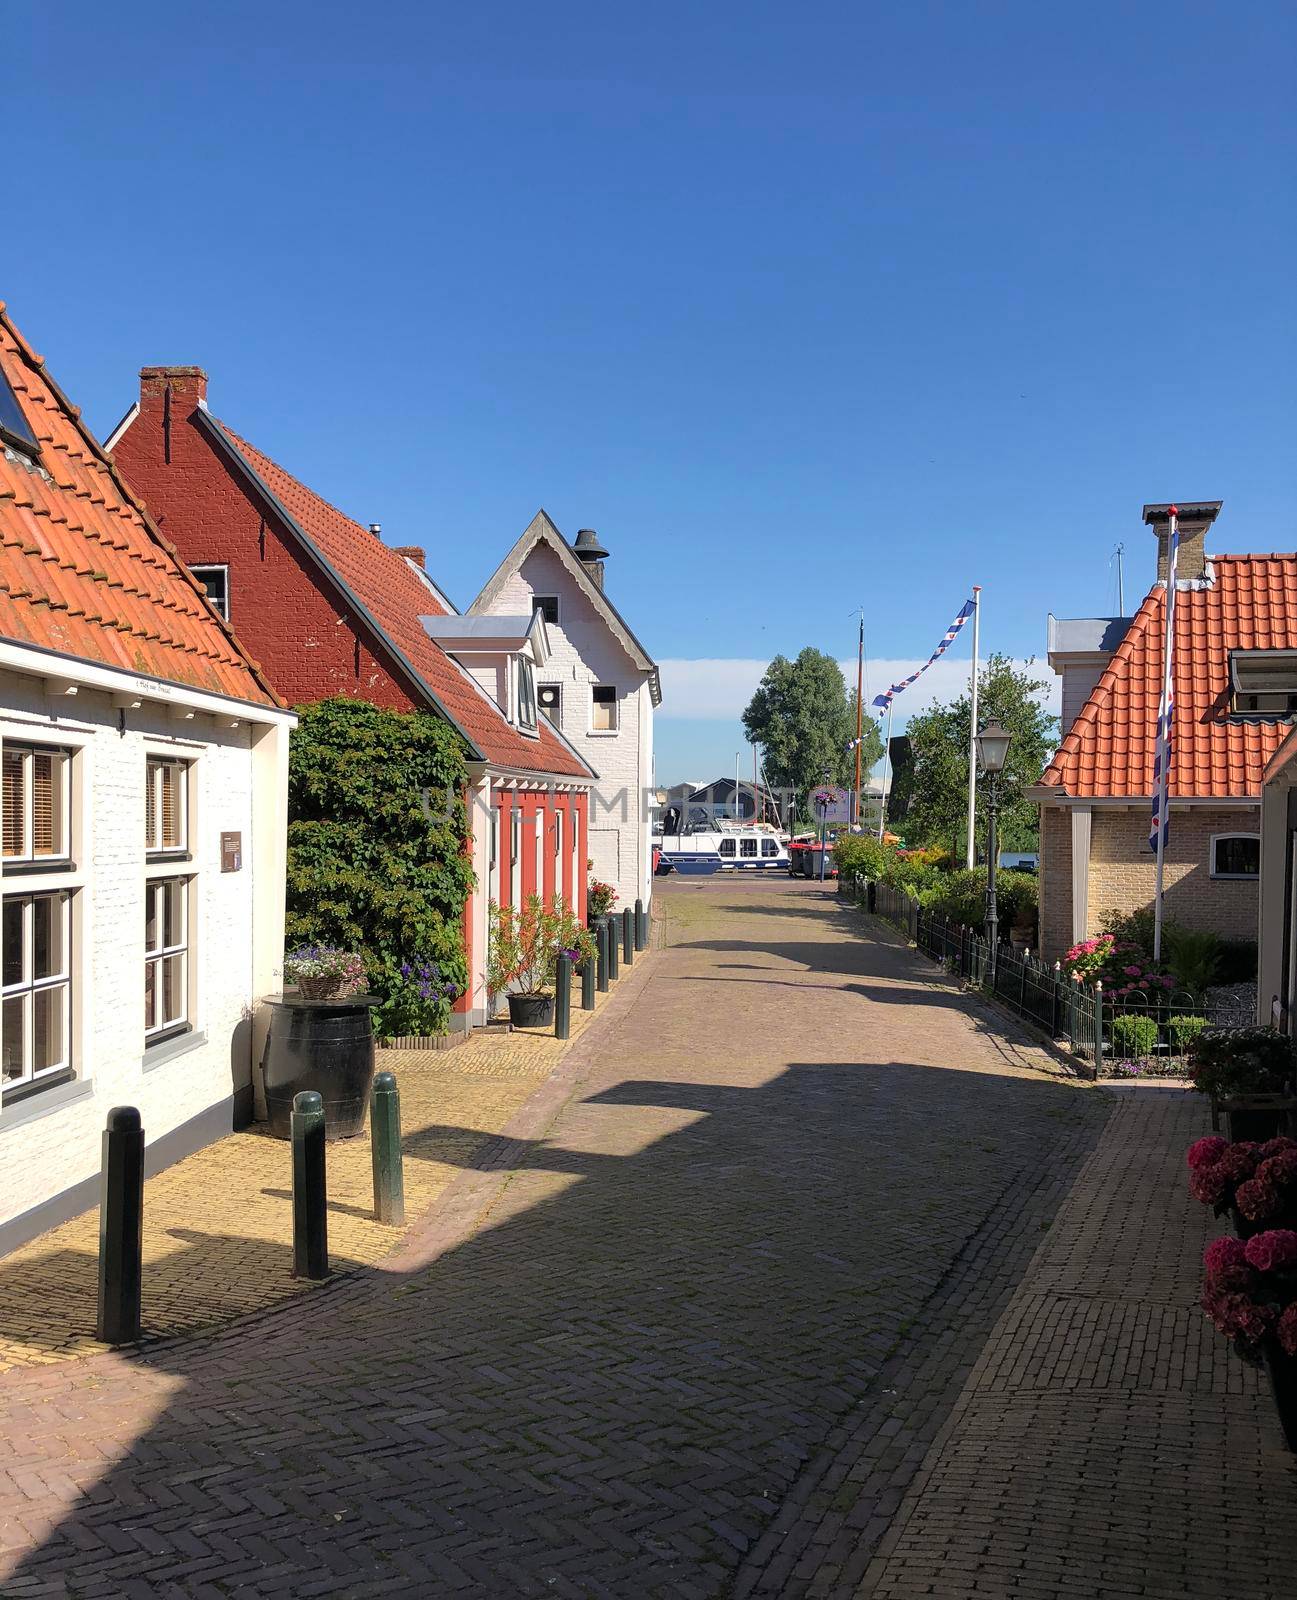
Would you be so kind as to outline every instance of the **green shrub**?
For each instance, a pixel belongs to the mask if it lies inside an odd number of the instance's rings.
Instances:
[[[1259,1093],[1292,1092],[1296,1061],[1293,1039],[1273,1028],[1253,1026],[1202,1031],[1192,1041],[1190,1049],[1194,1087],[1201,1092],[1220,1098]]]
[[[374,1022],[380,1038],[403,1033],[433,1034],[447,1030],[451,1001],[469,981],[462,939],[462,913],[473,882],[463,791],[467,773],[461,739],[447,723],[428,713],[400,713],[339,697],[303,707],[290,744],[286,941],[288,949],[307,944],[331,945],[361,953],[372,991],[381,997]],[[411,980],[425,968],[434,971],[437,981]]]
[[[1113,1051],[1126,1058],[1139,1058],[1152,1054],[1158,1045],[1158,1022],[1152,1017],[1135,1014],[1122,1014],[1114,1017],[1112,1024]]]
[[[1170,971],[1178,986],[1201,1001],[1208,987],[1215,981],[1220,962],[1220,938],[1213,932],[1174,926],[1164,930],[1163,943]]]
[[[877,881],[883,877],[890,852],[875,836],[867,834],[842,834],[833,845],[833,858],[839,872],[844,877],[856,875]]]
[[[997,875],[997,896],[1000,920],[1008,923],[1033,921],[1038,907],[1039,891],[1039,881],[1035,874],[1018,871],[1006,871]]]
[[[1258,946],[1256,940],[1243,940],[1221,939],[1219,963],[1214,981],[1221,986],[1258,982]]]
[[[1209,1019],[1195,1015],[1172,1016],[1168,1023],[1168,1030],[1173,1052],[1180,1055],[1186,1054],[1199,1034],[1211,1026]]]

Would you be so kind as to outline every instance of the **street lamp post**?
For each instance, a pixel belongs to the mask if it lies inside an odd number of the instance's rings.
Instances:
[[[997,822],[999,781],[1006,762],[1011,736],[998,722],[989,723],[976,735],[977,763],[988,779],[988,836],[986,905],[984,929],[989,948],[990,976],[994,985],[998,948],[998,924],[996,886],[998,859],[998,843]]]

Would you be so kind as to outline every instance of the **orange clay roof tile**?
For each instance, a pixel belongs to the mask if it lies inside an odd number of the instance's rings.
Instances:
[[[1230,651],[1237,649],[1297,649],[1297,554],[1210,556],[1214,581],[1203,588],[1177,590],[1174,656],[1174,720],[1170,792],[1173,796],[1256,798],[1266,764],[1292,727],[1282,720],[1247,721],[1231,716]],[[1161,693],[1165,590],[1156,586],[1141,604],[1126,635],[1041,778],[1041,784],[1076,798],[1150,797],[1157,713]]]
[[[34,462],[21,450],[0,448],[0,636],[91,662],[245,701],[273,705],[281,703],[210,606],[202,589],[166,550],[145,515],[80,422],[80,414],[53,384],[0,305],[0,368],[40,448]]]
[[[209,418],[242,458],[253,475],[286,510],[298,528],[364,608],[382,638],[410,664],[432,698],[489,763],[504,769],[589,780],[592,772],[541,717],[536,738],[520,732],[459,664],[428,636],[419,616],[445,614],[445,608],[398,552],[329,503],[209,413]]]

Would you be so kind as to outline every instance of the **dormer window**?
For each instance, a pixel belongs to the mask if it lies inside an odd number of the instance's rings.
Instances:
[[[1235,714],[1261,717],[1284,718],[1297,713],[1297,650],[1236,650],[1231,653],[1230,662],[1232,696],[1231,709]]]
[[[35,435],[30,426],[5,375],[0,371],[0,440],[33,458],[39,455],[39,447]]]
[[[537,713],[535,687],[532,662],[523,655],[517,658],[517,722],[521,728],[534,731],[537,727]]]

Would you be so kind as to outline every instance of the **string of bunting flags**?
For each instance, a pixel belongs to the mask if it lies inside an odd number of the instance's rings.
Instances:
[[[951,645],[975,610],[975,601],[971,597],[960,610],[931,656],[920,668],[908,677],[874,698],[872,705],[876,708],[887,709],[893,699],[916,681]]]

